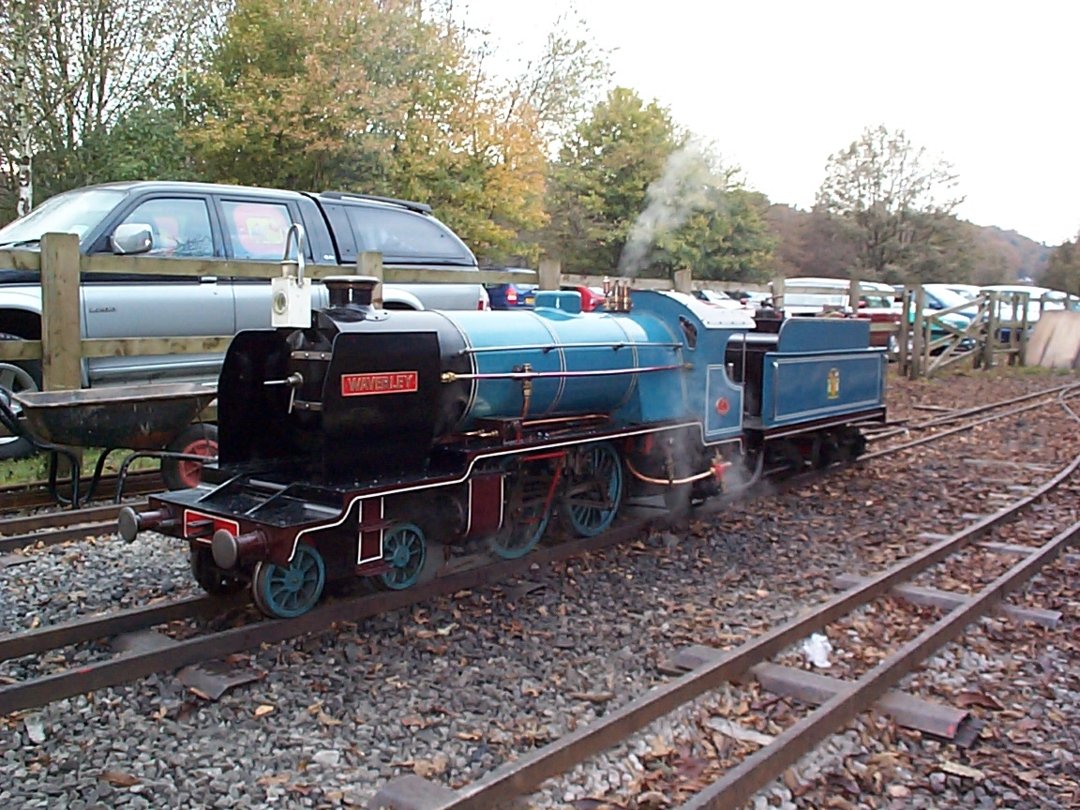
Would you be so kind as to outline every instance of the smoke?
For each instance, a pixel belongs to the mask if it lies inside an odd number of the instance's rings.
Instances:
[[[633,225],[623,248],[618,265],[618,275],[634,277],[647,266],[649,254],[660,237],[682,226],[695,211],[713,207],[715,197],[710,193],[723,186],[710,164],[710,157],[705,145],[692,139],[685,146],[671,154],[666,161],[661,177],[651,183],[646,192],[646,206]]]

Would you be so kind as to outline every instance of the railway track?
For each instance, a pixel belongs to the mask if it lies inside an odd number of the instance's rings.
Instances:
[[[0,554],[7,554],[22,548],[38,545],[46,546],[114,532],[118,506],[111,504],[24,516],[0,517]],[[1080,388],[1077,384],[1057,386],[1025,395],[948,413],[897,428],[891,427],[880,433],[868,436],[868,440],[875,443],[914,431],[932,430],[958,420],[1003,408],[1007,410],[989,416],[971,420],[962,425],[933,433],[925,437],[865,454],[861,460],[869,460],[974,429],[985,424],[1053,404],[1063,396]],[[155,473],[128,476],[138,487],[127,487],[130,494],[140,494],[161,490],[160,477]],[[0,512],[3,508],[4,490],[0,490]]]
[[[729,651],[714,650],[687,673],[653,689],[629,703],[547,745],[507,763],[472,784],[455,790],[410,775],[389,782],[369,807],[409,808],[413,810],[462,810],[494,807],[534,791],[544,782],[626,740],[632,734],[722,685],[749,677],[790,646],[886,596],[924,572],[971,547],[978,540],[1015,518],[1069,480],[1080,467],[1080,456],[1030,494],[952,534],[939,537],[924,550],[859,583],[808,612]],[[954,597],[955,606],[854,681],[841,682],[820,705],[693,796],[682,808],[726,810],[740,807],[831,734],[838,732],[861,712],[869,709],[905,676],[980,617],[995,609],[1007,594],[1019,588],[1080,538],[1080,522],[1074,522],[1037,547],[1025,548],[992,543],[980,545],[981,550],[1004,555],[1022,555],[1022,559],[973,595]]]
[[[333,623],[358,620],[524,573],[536,565],[546,565],[625,542],[645,531],[671,526],[671,521],[665,515],[627,523],[603,535],[542,548],[520,560],[494,562],[465,558],[470,567],[441,575],[431,583],[406,591],[347,597],[332,601],[295,620],[261,621],[248,614],[241,626],[215,633],[205,633],[178,640],[162,635],[160,647],[145,651],[130,651],[71,670],[54,672],[0,688],[0,715],[103,687],[120,684],[158,672],[213,659],[322,630]],[[168,602],[75,620],[66,623],[0,637],[0,661],[31,655],[42,655],[50,651],[177,622],[197,620],[222,613],[222,602],[209,596]],[[822,470],[795,475],[780,483],[770,482],[770,493],[816,481]],[[697,518],[722,511],[745,493],[716,499],[693,514]],[[876,452],[877,456],[901,452],[915,445],[908,443]],[[946,438],[952,432],[940,432],[917,443]],[[224,609],[242,610],[242,598]],[[100,507],[102,519],[108,522],[109,507]],[[1028,404],[1018,412],[1047,404]]]
[[[50,490],[48,482],[39,481],[30,483],[9,485],[0,488],[0,513],[10,513],[33,508],[55,506],[56,502]],[[138,495],[161,491],[163,484],[160,475],[157,471],[132,472],[126,476],[124,488],[126,496]],[[104,475],[101,479],[94,493],[98,499],[107,501],[115,498],[118,475]],[[80,482],[80,493],[86,493],[91,482],[89,478],[83,478]]]

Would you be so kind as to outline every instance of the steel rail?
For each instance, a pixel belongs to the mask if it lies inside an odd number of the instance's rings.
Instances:
[[[682,806],[683,810],[723,810],[740,807],[828,736],[846,725],[860,713],[868,709],[887,691],[941,647],[954,639],[970,624],[993,609],[1003,598],[1035,575],[1080,536],[1080,522],[1076,522],[1007,571],[978,593],[965,599],[963,605],[954,609],[857,680],[849,684],[833,697],[780,734],[769,744],[748,757]]]
[[[908,424],[904,427],[894,427],[887,425],[892,429],[884,430],[867,438],[876,441],[914,430],[923,430],[973,415],[998,408],[1021,403],[1026,401],[1044,396],[1058,395],[1072,388],[1079,387],[1075,382],[1008,399],[960,410],[950,410],[947,414]],[[901,421],[891,425],[905,424]]]
[[[749,493],[740,491],[714,499],[686,515],[661,515],[628,523],[598,537],[578,539],[542,549],[519,560],[485,564],[437,579],[431,584],[401,592],[358,597],[330,602],[297,619],[255,623],[220,634],[177,642],[165,659],[154,653],[131,653],[85,666],[76,673],[67,671],[0,688],[0,715],[98,688],[114,685],[165,670],[318,631],[336,621],[357,620],[517,574],[534,564],[541,565],[617,545],[645,530],[668,527],[720,512]],[[153,626],[174,620],[214,615],[233,601],[210,597],[194,597],[188,600],[126,610],[0,637],[0,661]],[[832,471],[828,469],[804,472],[771,484],[769,492],[787,491],[817,480]],[[943,432],[927,438],[933,440],[949,435]],[[900,447],[878,452],[884,455],[904,448]],[[1041,497],[1040,490],[1029,499]]]
[[[56,505],[56,501],[52,497],[45,482],[36,482],[29,484],[22,484],[0,488],[0,511],[8,512],[31,507]],[[128,476],[125,485],[125,492],[129,495],[160,491],[163,486],[159,471],[153,470]],[[114,497],[119,476],[102,477],[95,494],[102,499],[110,499]],[[80,491],[89,486],[90,478],[85,478],[80,481]]]
[[[703,694],[742,676],[755,664],[762,662],[855,609],[887,593],[895,586],[909,580],[984,534],[1009,520],[1067,480],[1080,466],[1079,455],[1070,464],[1032,493],[929,547],[861,584],[833,597],[809,613],[771,630],[691,672],[653,688],[642,696],[552,743],[505,764],[474,783],[459,789],[452,796],[430,804],[429,810],[482,810],[531,792],[544,781],[609,748],[650,723]]]
[[[1034,403],[1023,407],[985,417],[970,423],[952,428],[901,444],[863,454],[856,461],[861,462],[888,455],[918,446],[936,441],[949,436],[968,431],[985,424],[1057,403],[1052,401]]]
[[[66,670],[0,688],[0,716],[53,701],[195,663],[325,630],[336,622],[353,622],[526,572],[533,567],[625,542],[650,525],[665,522],[654,518],[620,527],[605,535],[580,539],[545,548],[519,559],[481,565],[438,578],[422,587],[401,591],[379,593],[330,601],[295,619],[261,621],[209,635],[177,641],[164,649],[123,653],[107,660],[83,665],[74,670]]]
[[[171,621],[217,615],[227,608],[245,603],[247,599],[198,596],[90,616],[26,631],[21,631],[0,636],[0,662],[19,657],[46,652],[71,645],[100,639],[119,634],[148,628]]]

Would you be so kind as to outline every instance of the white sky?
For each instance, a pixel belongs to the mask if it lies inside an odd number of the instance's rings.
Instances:
[[[959,176],[959,192],[967,197],[958,215],[980,225],[996,225],[1052,245],[1075,238],[1080,227],[1080,60],[1080,3],[1070,0],[892,2],[829,0],[725,1],[668,0],[649,4],[633,0],[532,0],[459,0],[456,9],[471,25],[487,28],[502,52],[527,56],[537,53],[559,14],[573,7],[586,22],[598,47],[613,50],[614,81],[668,107],[677,123],[714,142],[726,164],[741,166],[746,183],[774,201],[809,208],[823,179],[827,157],[856,139],[865,127],[880,124],[905,131],[911,142],[950,162]]]

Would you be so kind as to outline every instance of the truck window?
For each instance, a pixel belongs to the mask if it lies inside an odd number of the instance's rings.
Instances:
[[[184,257],[214,257],[212,232],[207,204],[202,200],[189,198],[155,198],[142,203],[126,216],[122,224],[146,224],[150,226],[153,238],[153,245],[148,255]]]
[[[232,258],[262,260],[266,259],[281,260],[288,230],[292,222],[287,205],[277,203],[222,201],[221,206],[230,243]]]
[[[373,206],[347,206],[348,216],[360,251],[374,251],[382,253],[386,262],[420,262],[436,260],[473,264],[472,256],[462,242],[447,228],[437,221],[411,211],[384,209]]]

